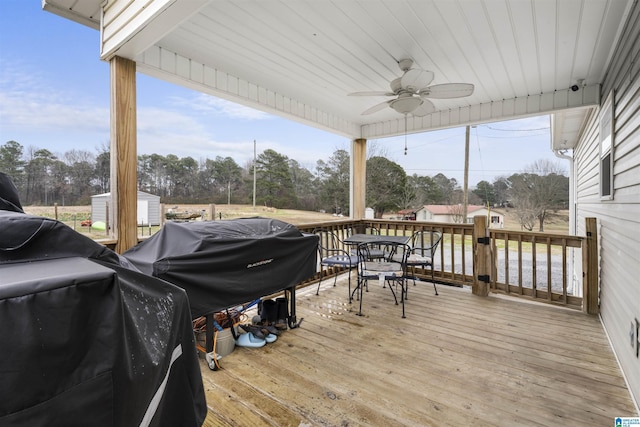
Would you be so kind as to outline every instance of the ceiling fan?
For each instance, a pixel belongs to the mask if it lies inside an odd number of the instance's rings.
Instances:
[[[378,91],[349,93],[348,96],[393,96],[394,99],[377,104],[364,111],[362,115],[372,114],[383,109],[388,106],[403,115],[411,114],[415,116],[424,116],[435,111],[435,105],[427,98],[438,99],[449,99],[469,96],[473,93],[474,85],[466,83],[449,83],[429,86],[435,76],[433,72],[413,67],[413,59],[402,59],[397,63],[404,74],[390,82],[391,92]]]

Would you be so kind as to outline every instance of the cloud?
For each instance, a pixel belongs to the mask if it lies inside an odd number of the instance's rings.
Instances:
[[[187,108],[200,114],[209,114],[233,119],[252,120],[268,120],[274,118],[274,116],[264,112],[229,101],[205,94],[197,94],[192,98],[188,98],[176,97],[172,98],[173,103],[180,108]]]
[[[31,132],[47,132],[65,130],[82,131],[109,132],[109,106],[100,106],[86,100],[83,96],[76,94],[71,94],[47,83],[45,77],[36,72],[20,71],[15,67],[3,67],[0,79],[0,114],[3,128],[7,130],[18,130],[27,129]]]
[[[46,148],[56,152],[63,152],[92,144],[96,147],[109,141],[110,135],[110,117],[109,100],[102,101],[107,105],[101,105],[88,96],[49,83],[46,75],[17,64],[12,67],[2,66],[0,77],[0,133],[7,140],[13,139],[24,145],[34,144],[39,148]],[[249,109],[203,95],[190,102],[185,98],[173,98],[180,101],[166,108],[137,105],[138,154],[174,154],[180,157],[208,158],[223,157],[244,158],[253,153],[253,142],[218,141],[212,131],[212,126],[202,119],[202,114],[194,114],[192,109],[228,116],[261,118],[270,117],[264,113],[256,114]],[[181,104],[191,106],[180,111],[171,107]]]

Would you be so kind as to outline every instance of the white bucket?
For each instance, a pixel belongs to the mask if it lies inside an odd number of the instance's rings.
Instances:
[[[214,350],[217,354],[221,356],[225,356],[231,353],[235,348],[235,340],[232,333],[230,328],[227,328],[220,331],[214,328],[212,340],[213,340],[215,345]],[[205,348],[206,344],[206,332],[199,332],[196,336],[197,342],[201,347]],[[234,326],[235,329],[237,333],[237,326]]]
[[[217,354],[221,356],[225,356],[233,352],[235,348],[235,340],[232,333],[230,328],[227,328],[221,331],[214,330],[214,350]],[[237,327],[233,326],[236,328],[237,333]]]

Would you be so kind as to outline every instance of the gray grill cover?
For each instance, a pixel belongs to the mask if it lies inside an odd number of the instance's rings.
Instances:
[[[142,272],[164,279],[185,289],[189,297],[193,318],[245,303],[281,290],[291,288],[314,275],[316,271],[317,236],[301,233],[295,226],[279,220],[256,217],[222,221],[167,222],[160,231],[123,254],[126,259]]]

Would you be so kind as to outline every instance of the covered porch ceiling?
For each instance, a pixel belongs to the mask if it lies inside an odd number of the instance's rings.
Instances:
[[[347,96],[354,91],[390,91],[390,82],[403,74],[397,62],[408,57],[413,60],[413,68],[432,71],[435,76],[430,84],[469,83],[475,87],[472,95],[453,99],[430,99],[436,110],[423,116],[407,115],[407,132],[418,132],[546,114],[552,114],[553,149],[574,148],[587,113],[600,102],[600,85],[633,0],[238,0],[43,0],[44,9],[101,31],[100,57],[105,61],[117,56],[135,61],[139,72],[351,138],[381,138],[405,133],[405,116],[388,107],[363,116],[362,112],[395,96]]]

